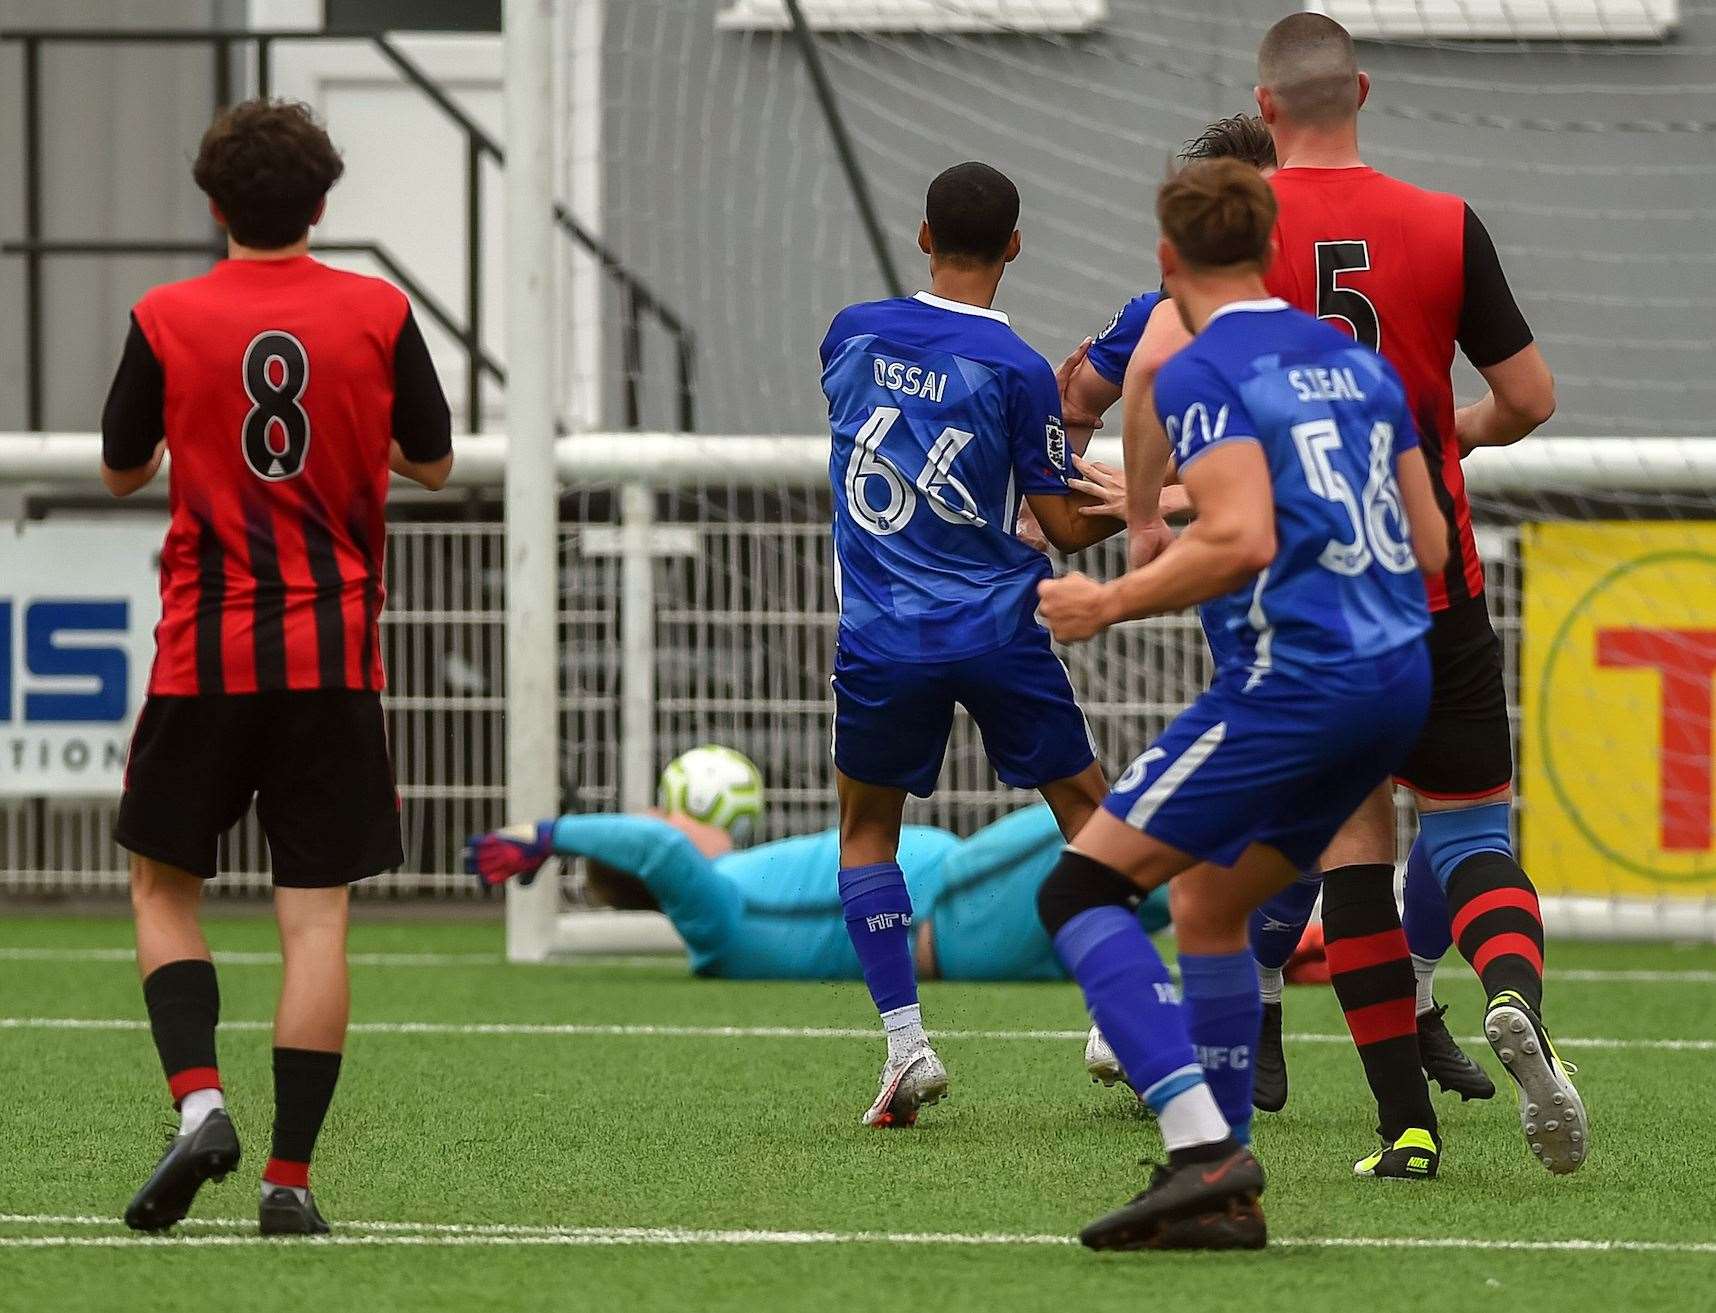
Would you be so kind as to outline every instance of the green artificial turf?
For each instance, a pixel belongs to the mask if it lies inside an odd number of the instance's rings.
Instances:
[[[1271,1175],[1266,1214],[1279,1245],[1260,1255],[1101,1255],[1024,1238],[1064,1236],[1137,1189],[1159,1140],[1125,1095],[1085,1081],[1078,1040],[972,1035],[938,1040],[954,1093],[912,1132],[861,1129],[882,1052],[879,1038],[360,1030],[314,1164],[317,1195],[346,1245],[250,1239],[258,1169],[266,1157],[271,1095],[267,1030],[234,1028],[221,1036],[221,1066],[247,1158],[236,1175],[205,1190],[179,1237],[136,1243],[113,1219],[157,1154],[170,1110],[146,1029],[38,1029],[20,1018],[143,1019],[133,966],[98,954],[129,943],[122,920],[0,919],[0,1309],[635,1309],[996,1310],[1117,1306],[1448,1310],[1468,1305],[1569,1309],[1716,1308],[1716,1179],[1712,1178],[1716,949],[1554,944],[1552,970],[1691,973],[1678,980],[1550,979],[1549,1019],[1562,1039],[1702,1041],[1686,1049],[1567,1045],[1594,1124],[1590,1164],[1573,1178],[1553,1179],[1525,1151],[1509,1089],[1489,1105],[1438,1098],[1449,1148],[1436,1183],[1355,1181],[1349,1165],[1370,1147],[1371,1108],[1332,997],[1324,987],[1289,990],[1291,1100],[1285,1113],[1258,1120],[1257,1147]],[[860,984],[699,982],[671,963],[504,966],[498,925],[360,924],[354,953],[476,955],[477,960],[356,967],[354,1020],[363,1023],[869,1029],[875,1021]],[[1073,987],[927,984],[925,1019],[939,1031],[1081,1031],[1085,1017]],[[273,963],[229,960],[220,973],[226,1022],[266,1022],[278,980]],[[672,1244],[611,1229],[915,1234],[919,1239],[767,1243],[728,1234]],[[1477,1032],[1479,994],[1462,963],[1450,960],[1440,989],[1457,1035]],[[266,921],[213,922],[216,953],[271,949]],[[1630,1241],[1675,1248],[1547,1251],[1470,1246],[1505,1241]],[[977,1246],[927,1238],[986,1233],[1011,1239]],[[383,1223],[489,1227],[477,1232],[381,1227]],[[1363,1243],[1387,1239],[1451,1244],[1402,1248]],[[1473,1050],[1503,1084],[1492,1055]]]

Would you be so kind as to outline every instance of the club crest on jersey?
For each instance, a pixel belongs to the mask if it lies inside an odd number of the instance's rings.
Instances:
[[[1050,416],[1046,422],[1046,444],[1048,457],[1056,469],[1065,472],[1067,464],[1066,449],[1066,434],[1059,417]]]

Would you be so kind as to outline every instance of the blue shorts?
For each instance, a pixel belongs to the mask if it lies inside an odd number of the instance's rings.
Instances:
[[[1096,760],[1088,725],[1075,699],[1067,671],[1053,651],[1047,632],[1032,625],[1000,648],[958,661],[916,663],[874,654],[843,641],[837,648],[833,684],[836,703],[833,743],[834,765],[848,778],[929,798],[940,773],[957,703],[965,707],[979,727],[987,755],[1001,781],[1015,788],[1033,788],[1081,773]]]
[[[1370,793],[1398,770],[1415,745],[1429,709],[1430,665],[1422,640],[1395,651],[1339,670],[1271,671],[1256,681],[1246,669],[1223,673],[1121,776],[1103,805],[1110,813],[1160,841],[1216,866],[1232,866],[1250,845],[1261,842],[1277,849],[1302,870],[1313,869],[1334,835]]]

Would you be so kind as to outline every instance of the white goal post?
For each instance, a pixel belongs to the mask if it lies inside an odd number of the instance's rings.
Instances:
[[[1716,854],[1711,841],[1711,682],[1716,653],[1716,439],[1545,438],[1475,455],[1466,464],[1494,620],[1503,643],[1520,760],[1520,839],[1554,933],[1594,937],[1716,940]],[[656,773],[669,757],[699,741],[730,742],[762,763],[769,790],[766,838],[832,821],[825,687],[835,619],[826,521],[826,437],[625,432],[560,437],[552,455],[561,492],[558,650],[564,799],[592,811],[647,807]],[[495,745],[509,725],[543,718],[543,706],[504,691],[506,615],[497,582],[507,553],[495,510],[509,451],[504,435],[457,438],[454,486],[473,490],[475,519],[429,522],[402,508],[393,534],[383,631],[390,671],[389,702],[407,817],[408,870],[373,882],[374,892],[475,896],[455,866],[461,834],[511,819],[504,758]],[[1110,770],[1115,770],[1190,699],[1208,675],[1201,633],[1189,616],[1132,624],[1067,656]],[[32,804],[5,754],[19,727],[0,707],[0,891],[69,893],[123,887],[122,865],[103,832],[108,798]],[[89,525],[113,518],[88,504],[100,445],[94,434],[0,434],[0,494],[23,492],[35,512],[81,494],[64,516]],[[671,949],[676,940],[653,915],[596,913],[553,898],[540,903],[527,954]],[[937,798],[915,807],[915,819],[967,832],[1022,801],[993,783],[969,725],[960,724]],[[253,834],[229,850],[230,888],[261,888],[265,858]],[[1097,575],[1121,568],[1119,545],[1104,546],[1079,565]],[[0,602],[39,593],[31,579],[2,579]],[[1112,439],[1095,444],[1099,459],[1120,460]],[[23,689],[28,671],[0,685]]]

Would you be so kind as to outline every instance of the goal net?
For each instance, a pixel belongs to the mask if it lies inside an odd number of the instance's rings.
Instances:
[[[1716,857],[1712,857],[1711,694],[1716,665],[1716,439],[1539,439],[1468,464],[1495,625],[1503,640],[1520,772],[1519,841],[1557,934],[1716,938]],[[656,771],[677,753],[701,743],[726,743],[760,763],[767,785],[762,839],[812,831],[834,822],[828,735],[835,618],[824,437],[602,433],[561,440],[557,472],[574,491],[562,503],[559,632],[562,805],[581,811],[647,807]],[[406,521],[394,528],[383,634],[390,676],[389,715],[403,805],[407,868],[359,887],[370,896],[481,896],[456,867],[464,836],[518,818],[504,815],[504,737],[509,716],[544,716],[548,708],[509,706],[505,691],[504,530],[496,521]],[[1115,773],[1205,686],[1210,666],[1198,623],[1188,614],[1132,624],[1064,653],[1108,771]],[[64,893],[123,888],[123,861],[108,839],[111,798],[0,798],[0,888],[17,893]],[[910,819],[967,833],[1032,799],[996,785],[973,726],[960,716],[935,797],[912,803]],[[563,949],[670,948],[675,942],[658,921],[580,909],[576,874],[567,871],[549,945]],[[219,888],[238,893],[266,888],[265,846],[248,820],[227,846]],[[466,439],[460,478],[477,488],[497,480],[505,438]],[[1122,548],[1111,542],[1080,559],[1080,567],[1102,576],[1123,568]],[[0,443],[0,482],[29,476],[17,439]],[[64,472],[94,458],[96,439],[60,439],[79,452],[53,467]],[[1098,440],[1097,455],[1118,460],[1113,440]]]
[[[1559,382],[1559,411],[1544,440],[1472,469],[1491,609],[1505,648],[1520,775],[1519,842],[1559,929],[1586,933],[1713,933],[1716,859],[1711,852],[1708,633],[1716,629],[1716,588],[1703,555],[1716,540],[1705,447],[1656,442],[1582,447],[1574,434],[1658,440],[1706,435],[1713,383],[1695,366],[1716,301],[1716,260],[1700,232],[1716,161],[1700,148],[1716,125],[1711,14],[1654,0],[1495,4],[1477,0],[1328,0],[1322,7],[1356,33],[1374,87],[1361,121],[1366,157],[1379,168],[1467,196],[1487,224]],[[818,434],[823,421],[814,350],[836,308],[925,278],[915,236],[926,181],[963,158],[991,161],[1020,184],[1024,251],[1002,283],[998,306],[1052,360],[1101,327],[1127,297],[1156,283],[1152,194],[1172,154],[1213,119],[1251,109],[1255,45],[1273,14],[1160,0],[801,0],[809,40],[783,0],[639,0],[606,7],[601,45],[604,234],[621,258],[696,329],[696,424],[709,433]],[[820,444],[800,456],[777,455],[739,492],[706,482],[659,495],[665,546],[657,560],[656,763],[699,741],[733,742],[765,765],[773,834],[832,820],[826,737],[833,615]],[[1110,770],[1116,770],[1203,686],[1208,667],[1197,624],[1188,616],[1134,627],[1067,656]],[[1022,799],[996,790],[975,735],[962,719],[937,796],[913,815],[966,832]],[[632,367],[647,426],[671,422],[670,341],[661,336]],[[1114,547],[1080,563],[1100,574],[1121,566]],[[1457,379],[1464,400],[1480,386],[1462,362]]]
[[[610,263],[570,248],[561,294],[580,336],[560,345],[561,394],[581,399],[561,446],[559,794],[568,809],[645,807],[661,765],[699,742],[727,743],[757,760],[766,778],[765,839],[833,822],[828,735],[834,606],[816,347],[835,309],[923,279],[915,238],[926,181],[960,159],[992,161],[1020,184],[1025,252],[1004,279],[998,304],[1031,343],[1056,360],[1156,277],[1151,195],[1172,153],[1213,119],[1249,108],[1254,45],[1272,15],[1165,0],[802,0],[813,42],[808,51],[779,0],[562,0],[556,101],[569,202]],[[1714,177],[1716,11],[1650,0],[1358,3],[1328,10],[1358,31],[1374,90],[1361,122],[1366,156],[1379,168],[1467,195],[1494,235],[1511,280],[1558,377],[1560,408],[1546,435],[1469,467],[1492,613],[1504,643],[1520,773],[1519,841],[1559,933],[1716,936],[1716,853],[1712,853],[1711,692],[1716,653],[1716,439],[1705,439],[1714,383],[1701,367],[1716,297],[1706,215]],[[520,817],[504,814],[508,720],[557,712],[510,702],[505,684],[505,544],[498,499],[503,438],[462,441],[458,476],[473,498],[457,513],[402,506],[393,533],[384,634],[408,865],[363,887],[369,896],[483,897],[457,867],[464,836]],[[29,672],[19,590],[0,711],[0,890],[48,895],[124,888],[123,858],[109,841],[113,792],[32,792],[23,698],[55,682]],[[1066,655],[1109,771],[1115,773],[1201,689],[1210,672],[1191,616],[1132,625]],[[937,794],[910,817],[965,833],[1029,799],[996,786],[973,730],[960,719]],[[89,435],[53,447],[0,437],[0,481],[44,487],[94,468]],[[554,944],[671,943],[658,931],[578,911],[578,879],[566,873]],[[266,888],[266,849],[248,820],[224,851],[227,891]],[[1113,544],[1079,561],[1092,574],[1121,569]],[[861,217],[860,189],[876,217],[877,245]]]

